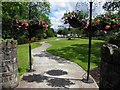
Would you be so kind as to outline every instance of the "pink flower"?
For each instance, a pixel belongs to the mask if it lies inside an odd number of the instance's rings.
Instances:
[[[100,30],[101,34],[103,31],[104,30]]]
[[[17,25],[19,23],[17,19],[16,22]]]
[[[29,26],[29,24],[28,23],[24,21],[21,25]]]
[[[65,22],[68,22],[68,20],[65,20]]]
[[[40,24],[42,21],[43,20],[39,20]]]
[[[117,25],[120,26],[120,22],[118,22]]]
[[[44,28],[47,30],[48,30],[48,27]]]
[[[22,28],[22,26],[18,26],[18,28]]]
[[[49,25],[45,24],[42,26],[47,30],[48,30],[48,26]]]
[[[28,28],[25,28],[25,30],[28,30]]]
[[[45,29],[48,30],[48,25],[43,21],[42,20],[42,24]]]
[[[26,22],[25,26],[29,26],[28,22],[27,24]]]
[[[98,19],[97,18],[96,23],[99,23],[101,21]]]
[[[84,29],[87,29],[87,26],[85,26]]]
[[[110,29],[110,27],[111,26],[107,25],[106,24],[105,29],[109,30],[107,29]]]

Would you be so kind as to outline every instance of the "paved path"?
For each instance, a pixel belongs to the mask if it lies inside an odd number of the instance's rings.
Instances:
[[[46,49],[52,45],[48,44],[45,44],[47,43],[42,42],[42,46],[38,48],[32,50],[32,56],[34,60],[33,63],[33,69],[36,71],[29,73],[25,73],[22,77],[19,86],[16,88],[98,88],[96,82],[92,83],[85,83],[81,81],[84,77],[86,73],[81,67],[74,63],[59,57],[54,56],[46,52]]]

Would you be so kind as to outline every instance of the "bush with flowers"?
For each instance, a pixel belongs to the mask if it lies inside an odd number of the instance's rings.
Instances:
[[[99,35],[103,34],[101,35],[105,34],[103,35],[110,33],[110,32],[118,30],[120,26],[120,17],[119,19],[116,13],[116,15],[114,14],[107,14],[103,15],[95,16],[97,17],[93,19],[92,22],[92,32],[93,36]],[[84,33],[88,34],[89,26],[89,20],[84,17],[83,18],[79,18],[78,12],[73,12],[75,13],[71,12],[67,12],[69,13],[65,13],[62,19],[64,19],[64,24],[65,24],[69,23],[70,25],[71,26],[75,28],[80,28],[80,31],[83,27],[84,29]]]

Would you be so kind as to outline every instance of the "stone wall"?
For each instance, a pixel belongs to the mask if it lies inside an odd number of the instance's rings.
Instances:
[[[100,90],[103,90],[104,87],[104,90],[109,90],[106,88],[110,88],[110,90],[116,90],[116,88],[119,88],[120,90],[120,48],[115,45],[110,45],[111,44],[107,45],[103,45],[102,49],[101,50],[101,61],[100,76],[101,74],[100,79]]]
[[[18,84],[18,72],[17,57],[17,52],[16,48],[17,44],[17,41],[13,41],[9,42],[8,41],[6,42],[1,42],[0,45],[0,84],[2,88],[13,88],[17,86]]]

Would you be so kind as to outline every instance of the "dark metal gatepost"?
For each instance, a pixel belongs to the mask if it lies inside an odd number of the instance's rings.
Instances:
[[[90,17],[89,28],[90,26],[89,33],[89,45],[88,58],[88,66],[87,77],[87,81],[89,81],[90,68],[90,64],[91,56],[91,45],[92,33],[92,3],[94,2],[90,2]]]
[[[90,67],[91,53],[91,47],[92,33],[92,3],[94,2],[90,1],[89,4],[90,2],[90,14],[89,27],[89,44],[88,49],[89,47],[88,56],[88,65],[87,76],[86,80],[85,77],[82,81],[86,83],[93,83],[94,81],[89,77],[90,73]]]
[[[28,72],[31,72],[32,70],[32,64],[31,51],[31,32],[30,27],[28,31],[29,35],[29,67]],[[31,2],[29,2],[29,21],[31,18]]]

